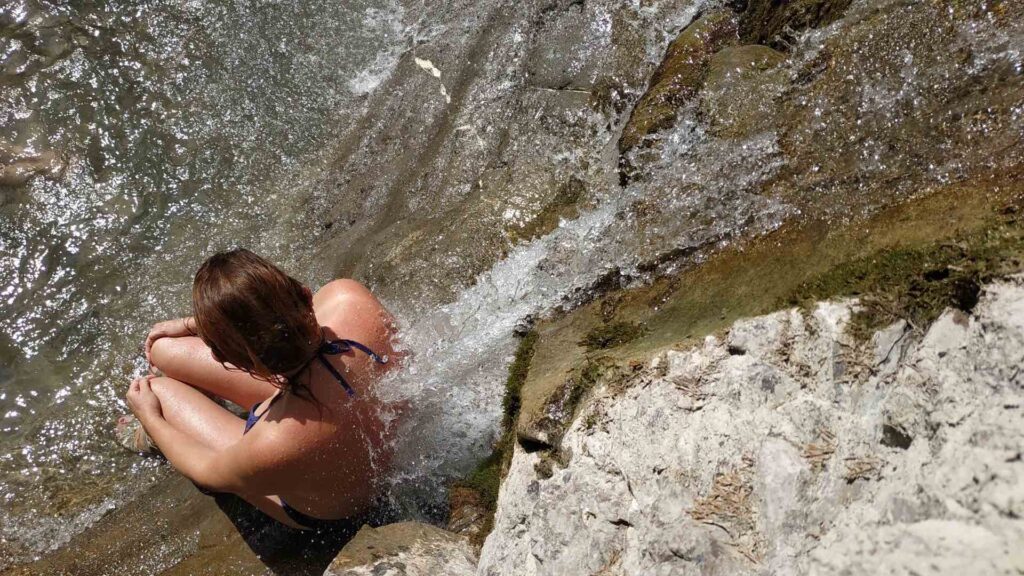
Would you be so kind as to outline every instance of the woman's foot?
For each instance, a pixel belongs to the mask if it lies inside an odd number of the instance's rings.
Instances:
[[[134,415],[124,415],[118,418],[115,432],[115,436],[117,443],[126,449],[135,452],[152,455],[156,455],[160,454],[159,450],[146,432],[140,421]]]

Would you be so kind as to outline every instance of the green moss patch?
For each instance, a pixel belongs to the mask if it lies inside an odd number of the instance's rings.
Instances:
[[[537,332],[531,331],[520,340],[513,362],[510,366],[505,388],[505,395],[503,401],[503,425],[504,429],[510,429],[519,413],[521,405],[521,389],[528,375],[531,361],[533,357],[538,337]]]
[[[903,318],[916,328],[924,328],[950,307],[970,312],[978,301],[981,285],[1000,275],[1019,270],[1024,249],[1024,233],[1015,218],[1008,218],[981,231],[957,235],[951,240],[917,248],[902,248],[887,250],[840,265],[798,287],[789,304],[799,304],[837,295],[858,296],[862,307],[853,317],[851,329],[856,336],[865,338],[878,329]]]
[[[900,318],[924,327],[947,306],[969,309],[977,295],[978,286],[993,277],[1019,271],[1024,250],[1021,200],[1024,188],[1019,184],[1001,188],[952,187],[883,211],[875,216],[838,228],[827,222],[811,222],[789,227],[719,253],[700,266],[623,295],[617,308],[616,321],[642,322],[648,330],[641,337],[608,352],[622,361],[645,357],[658,348],[684,345],[726,328],[739,318],[768,313],[791,305],[846,296],[858,296],[866,308],[853,323],[858,330],[874,329]],[[575,323],[566,317],[566,327]]]
[[[482,504],[488,512],[483,529],[477,536],[478,540],[473,544],[480,545],[493,526],[493,517],[496,507],[501,480],[511,461],[515,439],[514,425],[521,406],[521,389],[528,375],[538,337],[537,332],[531,331],[520,339],[513,361],[509,368],[503,405],[503,432],[490,455],[480,462],[474,470],[465,478],[455,483],[456,486],[468,488],[478,493]]]
[[[644,333],[644,329],[642,325],[633,322],[623,321],[615,321],[600,325],[592,329],[580,340],[579,344],[591,350],[607,349],[621,345],[636,339]]]
[[[464,479],[457,485],[472,489],[480,495],[481,501],[488,510],[493,512],[495,508],[502,475],[502,470],[506,462],[506,457],[511,455],[510,445],[506,446],[505,438],[503,437],[500,443],[490,455],[486,458]]]
[[[771,234],[743,242],[709,257],[700,265],[636,289],[614,291],[574,311],[538,324],[539,337],[529,373],[521,389],[522,407],[517,426],[525,431],[543,420],[552,398],[563,398],[564,385],[593,360],[594,351],[599,351],[603,362],[624,367],[645,361],[662,349],[687,347],[712,334],[725,330],[738,319],[767,313],[793,305],[844,296],[859,296],[866,310],[855,318],[854,329],[864,332],[899,318],[924,326],[947,306],[969,308],[980,284],[995,276],[1019,271],[1024,253],[1021,237],[1024,226],[1018,218],[1024,183],[987,183],[951,186],[889,208],[867,218],[839,225],[823,220],[784,226]],[[644,328],[632,338],[617,338],[626,326]]]

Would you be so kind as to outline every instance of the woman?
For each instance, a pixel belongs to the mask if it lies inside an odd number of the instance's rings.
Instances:
[[[381,408],[369,388],[390,365],[394,324],[392,316],[366,288],[352,280],[334,280],[315,293],[267,261],[244,248],[211,256],[197,272],[193,286],[193,317],[159,323],[152,328],[145,343],[146,358],[162,376],[147,375],[132,382],[126,399],[140,426],[128,417],[122,418],[120,435],[136,450],[154,444],[176,469],[206,491],[235,493],[277,520],[296,529],[321,529],[366,514],[376,496],[374,485],[389,457]],[[210,398],[219,397],[251,409],[248,419],[241,419]]]

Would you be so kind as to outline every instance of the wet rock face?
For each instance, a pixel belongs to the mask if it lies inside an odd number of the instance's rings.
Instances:
[[[850,5],[852,0],[791,0],[787,1],[771,0],[749,0],[740,22],[740,36],[744,41],[761,44],[766,44],[779,49],[787,49],[799,33],[811,28],[816,28],[827,25],[839,19]]]
[[[391,300],[409,299],[412,292],[422,305],[449,300],[460,287],[468,284],[516,243],[550,231],[560,217],[571,217],[596,197],[612,194],[614,167],[603,159],[619,114],[646,84],[668,32],[693,11],[689,1],[671,0],[642,5],[608,0],[580,2],[562,0],[515,4],[460,2],[431,5],[430,24],[413,51],[403,57],[388,80],[370,97],[365,110],[334,155],[335,161],[309,208],[309,219],[335,222],[324,234],[323,245],[337,274],[362,278]],[[430,63],[441,75],[432,76],[415,59]]]
[[[793,53],[793,83],[777,101],[779,121],[774,126],[786,164],[775,181],[765,186],[765,193],[782,195],[803,207],[812,206],[839,214],[857,208],[889,204],[900,195],[944,182],[1019,172],[1021,123],[1014,119],[1024,100],[1024,76],[1006,73],[1007,57],[1021,41],[1023,28],[992,9],[966,14],[955,9],[957,2],[905,5],[886,1],[851,6],[847,16],[826,30],[811,31],[803,40],[801,54]]]
[[[615,85],[623,89],[638,89],[643,79],[637,72],[646,68],[645,34],[641,28],[641,23],[631,8],[600,2],[565,1],[557,2],[542,10],[537,19],[536,41],[527,54],[525,64],[528,85],[539,88],[581,90],[587,92],[600,85]]]
[[[1021,80],[1014,58],[1022,35],[1017,10],[1007,2],[964,11],[962,1],[904,4],[890,0],[758,2],[709,11],[688,25],[697,7],[682,1],[639,3],[560,0],[509,5],[456,2],[433,7],[428,28],[378,91],[369,95],[365,109],[337,150],[306,216],[312,221],[326,221],[318,241],[334,274],[360,277],[389,300],[444,303],[519,243],[545,235],[562,220],[575,219],[625,192],[643,198],[625,213],[623,227],[667,236],[642,240],[652,253],[637,254],[644,265],[679,248],[678,222],[695,232],[726,227],[716,205],[737,213],[730,195],[747,194],[782,204],[794,214],[846,216],[875,209],[937,184],[1021,169]],[[757,226],[738,225],[730,234],[757,233]],[[439,78],[416,62],[429,62]],[[623,191],[615,182],[638,184]]]
[[[771,126],[777,118],[777,108],[775,101],[787,87],[788,72],[779,65],[787,58],[784,54],[762,45],[746,45],[725,48],[713,56],[710,61],[699,111],[711,134],[725,138],[741,138],[753,136]]]
[[[717,10],[706,14],[685,28],[669,46],[663,60],[651,78],[648,89],[635,106],[628,121],[624,127],[618,143],[620,153],[625,153],[641,145],[647,136],[672,126],[676,119],[679,107],[694,98],[702,86],[708,64],[714,52],[737,41],[737,19],[731,11]]]
[[[935,574],[1003,574],[1024,569],[1017,545],[1024,536],[1022,497],[1024,422],[1020,415],[1024,392],[1017,369],[1024,357],[1024,277],[989,284],[971,315],[950,310],[921,334],[902,321],[876,333],[869,341],[855,342],[845,331],[854,303],[821,303],[810,313],[792,310],[736,322],[723,340],[710,337],[694,349],[666,352],[621,383],[598,390],[561,441],[568,459],[544,463],[543,453],[517,450],[500,494],[495,526],[481,553],[479,574],[689,574],[902,573],[926,566]]]
[[[991,177],[995,174],[1020,173],[1022,133],[1018,110],[1024,103],[1018,51],[1023,37],[1018,4],[969,5],[952,1],[911,5],[885,0],[857,3],[811,0],[804,2],[751,2],[738,17],[737,40],[720,44],[690,33],[720,11],[708,14],[683,31],[666,54],[646,93],[640,98],[620,138],[620,182],[655,181],[665,169],[667,154],[681,142],[693,150],[716,144],[769,146],[779,170],[755,186],[758,194],[782,200],[806,213],[843,217],[855,212],[870,212],[908,194],[956,180]],[[673,48],[687,44],[688,37],[698,56],[677,59]],[[668,69],[674,81],[659,83]],[[706,152],[700,152],[706,162],[714,158]]]
[[[433,576],[442,574],[448,576],[470,576],[475,574],[476,557],[467,539],[433,526],[416,522],[404,522],[376,528],[364,527],[341,552],[324,574],[324,576]]]

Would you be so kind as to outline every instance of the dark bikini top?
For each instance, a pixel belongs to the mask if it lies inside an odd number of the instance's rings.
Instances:
[[[319,360],[322,365],[330,372],[344,389],[351,398],[356,395],[355,391],[340,372],[326,359],[325,355],[335,355],[344,353],[353,349],[357,349],[367,354],[371,359],[380,364],[385,364],[388,360],[386,356],[381,357],[363,344],[352,340],[339,339],[337,340],[323,342],[317,351],[297,372],[301,373],[315,358]],[[270,408],[281,395],[279,392],[271,400],[263,412],[257,415],[256,410],[260,403],[255,404],[250,410],[246,422],[243,434],[248,432]]]

